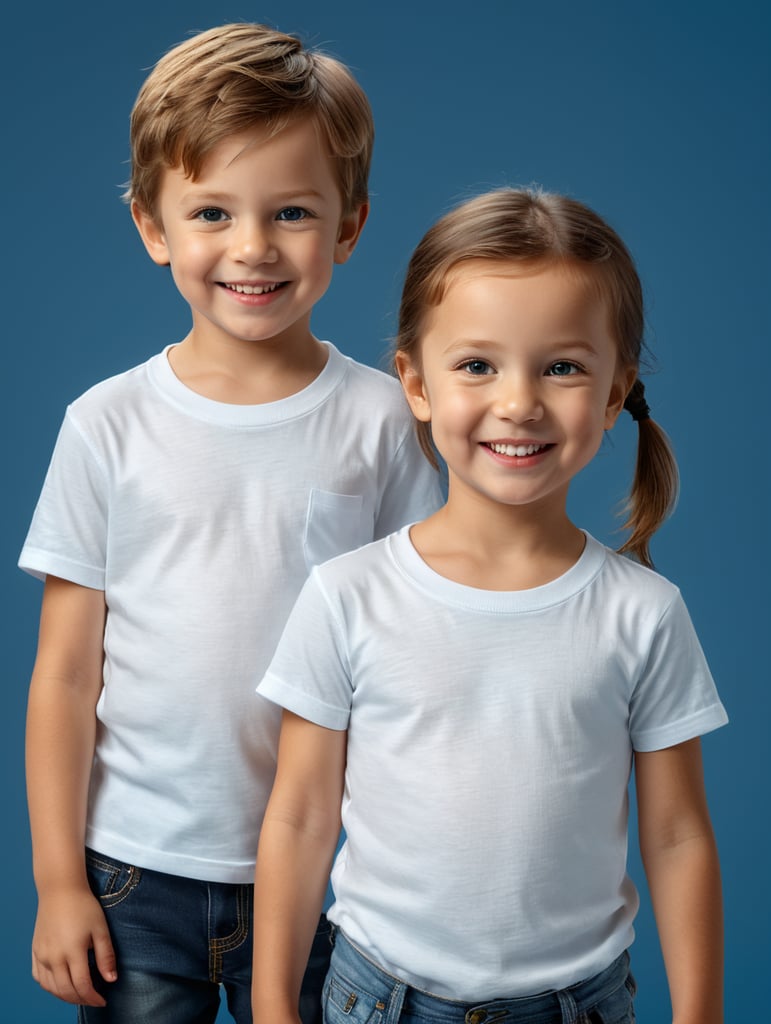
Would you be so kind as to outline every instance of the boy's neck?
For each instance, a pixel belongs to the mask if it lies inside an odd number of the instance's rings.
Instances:
[[[242,405],[263,404],[287,398],[306,388],[319,376],[327,362],[329,349],[310,333],[288,345],[283,338],[252,342],[230,338],[215,345],[200,339],[193,330],[184,340],[169,350],[169,363],[177,378],[190,389],[206,398],[227,404]]]
[[[565,573],[578,561],[585,547],[585,535],[568,518],[564,507],[503,506],[474,510],[453,502],[451,495],[448,503],[430,518],[411,528],[410,537],[421,558],[437,573],[460,584],[485,590],[512,591],[531,589],[553,581]]]

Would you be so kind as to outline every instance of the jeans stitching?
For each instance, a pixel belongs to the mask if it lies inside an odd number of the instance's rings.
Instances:
[[[87,864],[98,870],[109,872],[109,878],[104,892],[98,897],[104,909],[109,909],[116,906],[128,897],[141,879],[141,870],[131,865],[121,863],[119,867],[116,862],[108,862],[93,854],[87,854]],[[127,880],[119,890],[112,891],[111,887],[119,876],[121,870],[126,870],[128,874]]]
[[[236,894],[236,925],[232,933],[228,936],[211,938],[209,942],[209,972],[210,980],[217,983],[221,981],[224,954],[232,951],[242,945],[249,935],[249,893],[250,887],[238,884]]]

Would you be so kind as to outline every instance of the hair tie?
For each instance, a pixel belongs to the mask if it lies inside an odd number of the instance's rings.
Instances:
[[[635,422],[639,422],[650,418],[650,409],[645,399],[644,395],[645,389],[643,383],[637,378],[624,403],[624,407],[630,414]]]

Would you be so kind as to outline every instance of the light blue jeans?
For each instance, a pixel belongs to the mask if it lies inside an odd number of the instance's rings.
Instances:
[[[445,999],[415,989],[389,974],[370,960],[338,930],[333,928],[334,947],[323,995],[324,1024],[466,1024],[606,1024],[634,1024],[633,1000],[635,985],[629,970],[629,955],[625,952],[602,973],[562,990],[522,998],[500,999],[474,1004]]]
[[[95,976],[95,985],[108,1002],[106,1008],[78,1007],[79,1024],[212,1024],[218,1015],[221,987],[225,992],[228,1008],[237,1024],[252,1024],[250,989],[251,985],[253,885],[242,884],[208,883],[139,868],[87,849],[86,858],[89,881],[104,910],[117,956],[118,980],[108,985]],[[299,1012],[304,1024],[321,1024],[321,992],[331,950],[329,926],[322,916],[303,983]]]

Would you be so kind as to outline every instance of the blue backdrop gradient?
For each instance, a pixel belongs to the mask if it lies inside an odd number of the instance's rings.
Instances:
[[[430,223],[456,201],[489,187],[534,183],[570,193],[594,206],[619,229],[637,259],[648,297],[649,342],[657,360],[647,388],[655,416],[673,437],[683,475],[679,508],[653,545],[658,569],[682,587],[732,722],[704,742],[706,773],[725,878],[728,1020],[757,1019],[761,985],[771,961],[768,804],[769,630],[768,365],[771,208],[769,201],[771,97],[769,8],[750,0],[726,4],[700,0],[502,2],[360,2],[136,0],[129,6],[105,1],[12,8],[5,17],[3,194],[5,203],[3,466],[2,540],[3,644],[8,662],[2,696],[2,771],[8,832],[3,848],[3,1019],[35,1024],[74,1020],[74,1011],[38,990],[29,975],[29,947],[35,906],[23,785],[23,737],[26,688],[34,654],[41,587],[14,568],[66,404],[92,383],[136,364],[187,332],[189,316],[168,275],[148,260],[119,197],[126,175],[128,112],[148,68],[172,45],[193,32],[230,20],[259,20],[298,34],[351,65],[371,98],[377,125],[371,217],[352,263],[340,268],[314,319],[314,330],[362,361],[382,365],[395,322],[401,276],[412,247]],[[632,472],[634,430],[624,421],[573,490],[575,519],[604,541],[615,543],[616,510]],[[669,1020],[665,976],[645,895],[632,956],[640,987],[637,1016],[645,1024]],[[630,846],[633,875],[645,892],[633,836]]]

